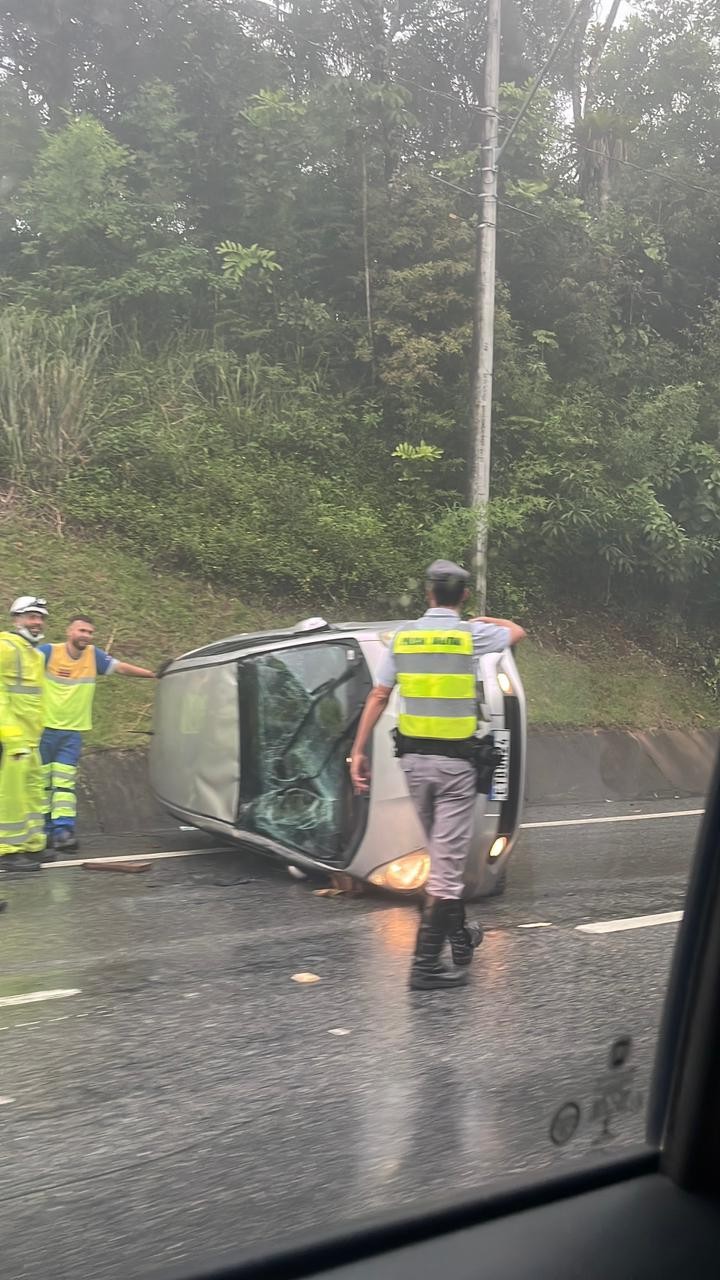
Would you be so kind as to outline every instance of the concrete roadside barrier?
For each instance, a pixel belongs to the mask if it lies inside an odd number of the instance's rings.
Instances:
[[[637,801],[678,796],[697,797],[706,794],[715,764],[720,738],[717,732],[708,730],[581,730],[569,731],[537,730],[529,732],[526,798],[528,803],[588,803],[607,801]]]
[[[720,733],[710,730],[556,730],[534,729],[529,732],[526,801],[531,804],[598,803],[605,801],[637,801],[677,797],[703,797],[707,792],[720,742]],[[148,784],[146,751],[87,751],[81,762],[78,791],[80,831],[90,835],[177,830],[177,823],[155,801]]]

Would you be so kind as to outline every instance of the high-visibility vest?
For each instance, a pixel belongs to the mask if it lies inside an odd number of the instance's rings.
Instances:
[[[34,748],[38,745],[44,725],[44,657],[29,642],[15,632],[0,632],[0,745]]]
[[[417,623],[397,632],[392,643],[399,689],[404,704],[397,723],[400,733],[407,737],[446,740],[460,740],[472,737],[478,726],[478,708],[472,627],[460,621],[450,629],[433,628],[430,619],[420,619]]]
[[[97,665],[94,645],[88,645],[77,659],[70,658],[65,643],[52,644],[46,667],[47,684],[46,691],[46,725],[50,728],[63,729],[83,732],[92,729],[92,711],[97,675]]]

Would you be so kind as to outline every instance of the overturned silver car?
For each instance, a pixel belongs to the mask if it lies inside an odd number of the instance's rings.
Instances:
[[[151,783],[158,800],[177,819],[266,853],[307,871],[340,872],[396,892],[417,892],[430,871],[425,839],[394,752],[391,734],[397,716],[397,690],[375,730],[372,745],[372,785],[368,798],[353,795],[347,761],[358,719],[382,654],[401,622],[336,625],[311,618],[286,631],[238,635],[180,656],[167,667],[158,685],[151,753]],[[466,872],[466,896],[473,898],[502,892],[521,814],[526,756],[525,697],[511,649],[478,659],[478,697],[485,732],[491,732],[504,758],[496,771],[487,812],[478,821]]]

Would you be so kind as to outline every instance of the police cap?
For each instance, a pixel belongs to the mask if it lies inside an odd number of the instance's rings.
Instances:
[[[470,574],[458,565],[448,560],[440,559],[435,561],[427,568],[425,577],[428,584],[441,583],[468,585],[470,579]]]

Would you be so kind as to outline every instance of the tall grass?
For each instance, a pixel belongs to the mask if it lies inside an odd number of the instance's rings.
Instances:
[[[72,312],[59,317],[12,307],[0,317],[0,468],[8,481],[43,491],[61,479],[70,464],[83,459],[94,425],[94,393],[99,361],[111,337],[111,326],[107,317],[82,318]]]

